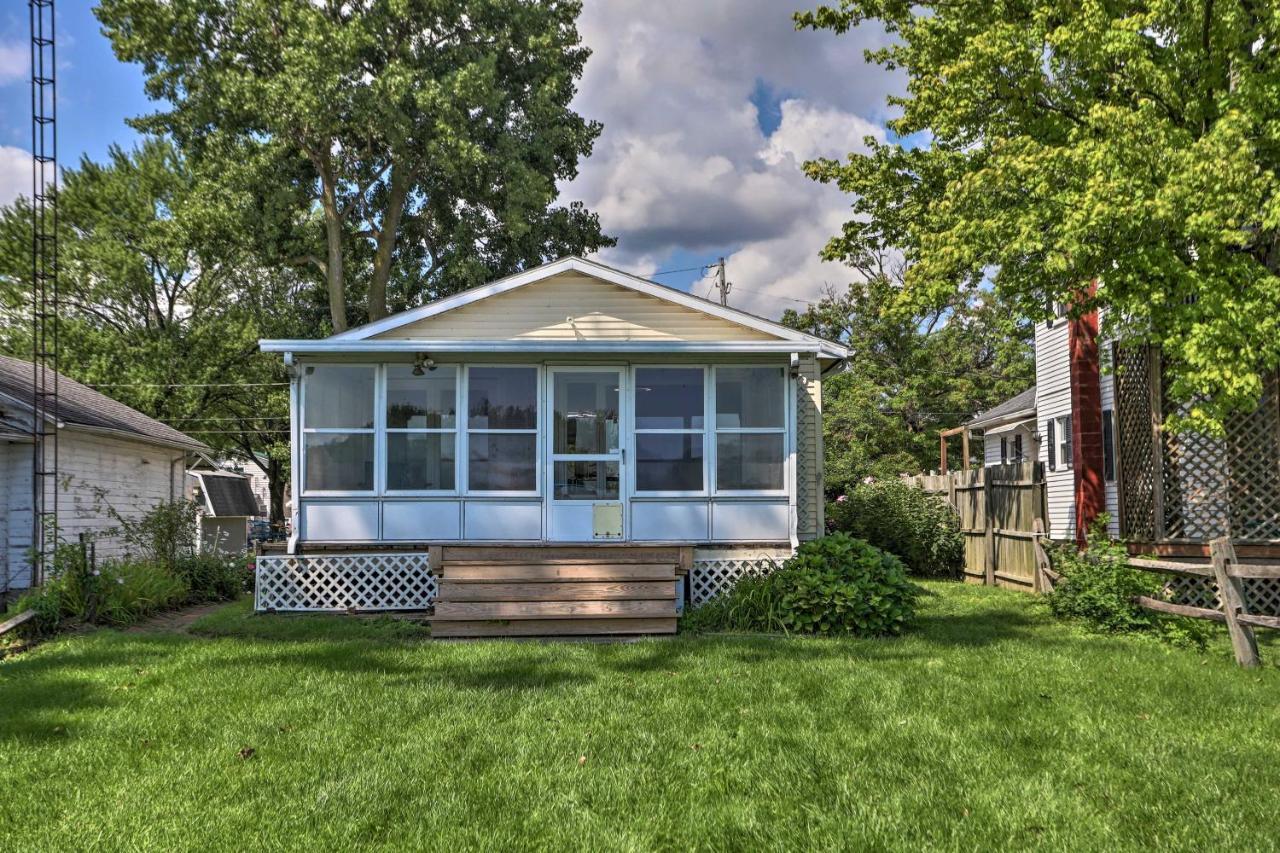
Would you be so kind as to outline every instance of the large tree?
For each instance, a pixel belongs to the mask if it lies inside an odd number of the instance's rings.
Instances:
[[[204,206],[214,215],[237,219],[267,260],[300,264],[324,281],[333,331],[560,255],[587,252],[612,242],[600,233],[598,218],[579,205],[554,206],[558,181],[570,180],[601,129],[568,108],[588,54],[576,30],[579,2],[553,0],[104,0],[96,12],[120,59],[143,64],[147,93],[165,108],[134,123],[144,130],[172,135],[203,177]]]
[[[858,279],[843,292],[831,291],[803,313],[787,311],[782,319],[789,325],[849,345],[851,369],[829,377],[823,384],[825,469],[828,490],[836,494],[866,477],[888,478],[937,466],[938,430],[960,425],[977,412],[1028,388],[1034,381],[1030,323],[1021,321],[989,291],[978,289],[953,293],[945,302],[917,311],[902,311],[903,263],[882,256],[864,258],[855,265]]]
[[[282,520],[287,467],[288,380],[278,359],[258,352],[258,337],[312,334],[323,325],[323,305],[307,304],[305,286],[279,271],[259,268],[248,253],[236,250],[237,236],[213,232],[192,207],[197,178],[169,142],[152,139],[129,151],[113,146],[104,164],[83,159],[77,168],[65,170],[56,200],[59,215],[60,327],[60,367],[65,373],[224,452],[233,453],[262,469],[269,479],[272,519]],[[26,198],[0,210],[0,310],[14,320],[28,317],[30,210]],[[22,356],[30,356],[30,324],[12,321],[0,327],[0,349]]]
[[[1243,1],[1065,3],[1049,0],[986,3],[883,0],[841,0],[840,4],[797,15],[798,25],[841,31],[870,20],[896,36],[889,47],[869,53],[870,60],[907,72],[907,95],[891,100],[902,114],[889,124],[896,138],[844,161],[810,163],[810,174],[853,192],[855,217],[825,251],[833,259],[894,247],[912,261],[904,297],[916,306],[944,303],[949,294],[986,279],[1025,316],[1041,316],[1051,301],[1070,302],[1076,311],[1109,306],[1109,332],[1124,340],[1155,342],[1164,348],[1174,398],[1194,402],[1191,420],[1215,429],[1228,412],[1256,405],[1264,373],[1280,365],[1280,100],[1280,18],[1271,2]],[[1085,292],[1091,281],[1100,284],[1095,298]]]

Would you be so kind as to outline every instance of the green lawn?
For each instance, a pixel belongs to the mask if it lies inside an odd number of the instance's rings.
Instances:
[[[0,838],[8,851],[97,847],[218,849],[374,846],[615,849],[1135,847],[1275,849],[1280,835],[1280,645],[1264,646],[1264,670],[1239,671],[1221,642],[1204,654],[1137,639],[1090,636],[1050,620],[1042,602],[1018,593],[934,583],[913,634],[898,640],[835,641],[748,637],[688,637],[623,644],[427,642],[421,628],[391,621],[320,617],[252,617],[244,604],[232,605],[197,624],[205,636],[100,632],[58,640],[0,664]]]

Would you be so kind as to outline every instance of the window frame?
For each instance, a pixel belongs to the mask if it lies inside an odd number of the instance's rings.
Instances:
[[[632,364],[630,372],[631,396],[628,430],[632,438],[629,468],[627,475],[629,496],[643,499],[656,498],[705,498],[711,496],[711,451],[708,445],[711,431],[708,427],[709,420],[714,418],[714,406],[712,368],[706,364],[668,363]],[[701,429],[647,428],[642,429],[635,426],[638,407],[636,396],[639,386],[638,371],[647,369],[702,370],[703,425]],[[643,435],[691,435],[702,434],[702,488],[698,490],[640,490],[638,486],[639,437]]]
[[[383,403],[380,378],[382,371],[382,364],[338,361],[305,362],[300,367],[301,373],[298,393],[299,449],[301,464],[299,474],[302,485],[300,493],[304,497],[376,497],[380,495],[383,479],[383,461],[381,457],[379,434],[383,432]],[[306,420],[306,403],[310,376],[314,375],[315,369],[324,367],[367,368],[372,372],[372,409],[373,425],[369,428],[324,427],[308,427]],[[373,465],[372,489],[366,490],[311,489],[307,472],[308,457],[307,438],[310,434],[347,435],[361,434],[372,435]]]
[[[472,498],[523,498],[542,497],[543,490],[545,457],[542,445],[544,429],[549,430],[544,396],[545,386],[544,378],[545,368],[543,364],[524,362],[475,362],[462,365],[462,377],[459,383],[460,419],[458,457],[461,462],[461,480],[457,483],[460,496]],[[533,428],[472,429],[469,424],[469,396],[471,371],[476,368],[519,368],[532,370],[535,378],[535,415]],[[481,434],[530,434],[534,436],[535,453],[534,458],[535,487],[532,491],[522,490],[475,490],[471,488],[469,450],[472,433]]]
[[[1071,433],[1072,427],[1072,413],[1061,414],[1053,417],[1055,433],[1055,452],[1057,459],[1057,466],[1055,470],[1073,470],[1073,437]]]
[[[629,486],[627,469],[628,447],[628,401],[630,373],[625,364],[614,363],[586,364],[547,363],[540,372],[546,375],[546,398],[540,398],[540,404],[545,404],[545,415],[540,409],[538,422],[545,430],[545,438],[539,440],[539,445],[546,444],[545,466],[547,487],[546,502],[564,505],[578,505],[594,503],[622,503],[627,499]],[[594,372],[616,372],[618,376],[618,449],[616,453],[598,453],[588,454],[558,453],[555,449],[555,374],[560,373],[590,373]],[[555,465],[560,462],[616,463],[619,467],[617,498],[560,498],[556,496]]]
[[[716,497],[790,497],[793,483],[794,443],[793,416],[794,396],[792,379],[788,367],[784,364],[758,363],[727,363],[711,365],[709,416],[711,420],[707,440],[710,447],[704,447],[704,458],[707,458],[713,480],[711,484],[711,496]],[[779,429],[758,427],[721,429],[718,424],[718,372],[722,369],[744,369],[759,368],[780,370],[783,378],[782,425]],[[745,435],[756,434],[776,434],[782,436],[782,488],[762,490],[742,489],[722,489],[719,482],[718,467],[718,438],[721,433]]]
[[[437,370],[450,369],[454,370],[455,427],[451,429],[439,428],[392,428],[388,425],[386,408],[389,400],[389,368],[395,366],[405,366],[410,363],[396,362],[379,364],[380,408],[382,427],[378,432],[377,443],[381,445],[381,474],[383,487],[378,494],[393,497],[450,497],[459,495],[461,486],[459,476],[465,473],[465,466],[460,464],[460,443],[458,422],[462,416],[461,407],[464,400],[461,395],[461,375],[466,367],[459,363],[438,364]],[[389,439],[392,434],[445,434],[452,433],[454,437],[454,488],[446,490],[394,490],[387,487],[389,480],[387,469],[389,462]]]
[[[1118,447],[1117,440],[1116,424],[1113,409],[1106,408],[1102,410],[1103,450],[1103,475],[1104,483],[1114,483],[1117,478],[1118,459],[1117,454]]]

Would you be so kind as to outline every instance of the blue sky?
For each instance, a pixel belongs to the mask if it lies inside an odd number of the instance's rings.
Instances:
[[[882,33],[863,31],[844,36],[796,32],[790,22],[790,5],[764,0],[587,0],[579,28],[592,52],[575,106],[588,117],[603,121],[605,131],[577,179],[561,187],[563,200],[584,200],[620,244],[602,255],[604,262],[642,274],[711,264],[723,254],[734,286],[730,302],[773,317],[847,281],[847,271],[819,261],[816,254],[848,214],[848,200],[832,189],[814,184],[800,173],[801,162],[816,156],[840,157],[859,148],[864,135],[884,136],[884,97],[901,85],[897,77],[863,63],[862,49],[883,42]],[[86,1],[59,4],[59,157],[64,166],[74,165],[83,154],[101,160],[112,143],[128,146],[138,138],[125,120],[151,110],[139,68],[117,62]],[[29,187],[24,158],[31,144],[27,5],[11,1],[0,14],[0,202]],[[706,295],[710,276],[696,271],[658,276],[659,281]]]

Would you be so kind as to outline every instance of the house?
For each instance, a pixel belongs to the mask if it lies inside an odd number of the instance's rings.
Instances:
[[[1270,376],[1259,409],[1233,417],[1222,436],[1163,428],[1180,408],[1166,397],[1159,349],[1143,345],[1123,346],[1100,339],[1097,312],[1073,318],[1061,307],[1053,318],[1036,324],[1035,336],[1036,382],[1032,407],[1025,392],[970,421],[969,429],[985,431],[984,464],[999,464],[1006,439],[1021,432],[1044,471],[1047,530],[1052,538],[1081,540],[1098,514],[1108,513],[1110,534],[1127,539],[1133,547],[1173,556],[1201,556],[1212,538],[1231,535],[1241,557],[1280,557],[1280,377]]]
[[[282,353],[292,372],[293,532],[286,555],[259,561],[259,609],[390,609],[435,606],[436,631],[485,632],[485,620],[518,618],[503,626],[504,633],[674,630],[676,581],[686,580],[692,602],[743,573],[762,570],[823,530],[820,380],[848,356],[842,346],[576,256],[567,258],[320,340],[265,340],[262,349]],[[520,580],[571,577],[576,582],[554,588]],[[579,571],[553,568],[576,560],[593,564]],[[614,600],[631,584],[642,600]]]
[[[204,444],[125,405],[64,376],[58,376],[58,484],[56,497],[60,538],[74,542],[82,532],[98,535],[97,553],[100,558],[122,554],[125,544],[117,537],[102,535],[118,526],[110,510],[126,518],[139,516],[161,502],[182,498],[187,454],[209,450]],[[33,365],[28,361],[0,355],[0,593],[25,588],[32,582],[29,554],[33,539]]]
[[[248,549],[250,520],[264,515],[264,511],[253,491],[251,478],[245,473],[213,461],[202,455],[187,471],[190,494],[199,507],[198,528],[198,547],[203,551],[230,554],[242,553]]]
[[[981,432],[984,437],[984,465],[990,466],[1035,460],[1038,456],[1039,436],[1036,425],[1036,386],[1032,387],[975,416],[966,426],[971,431]]]

